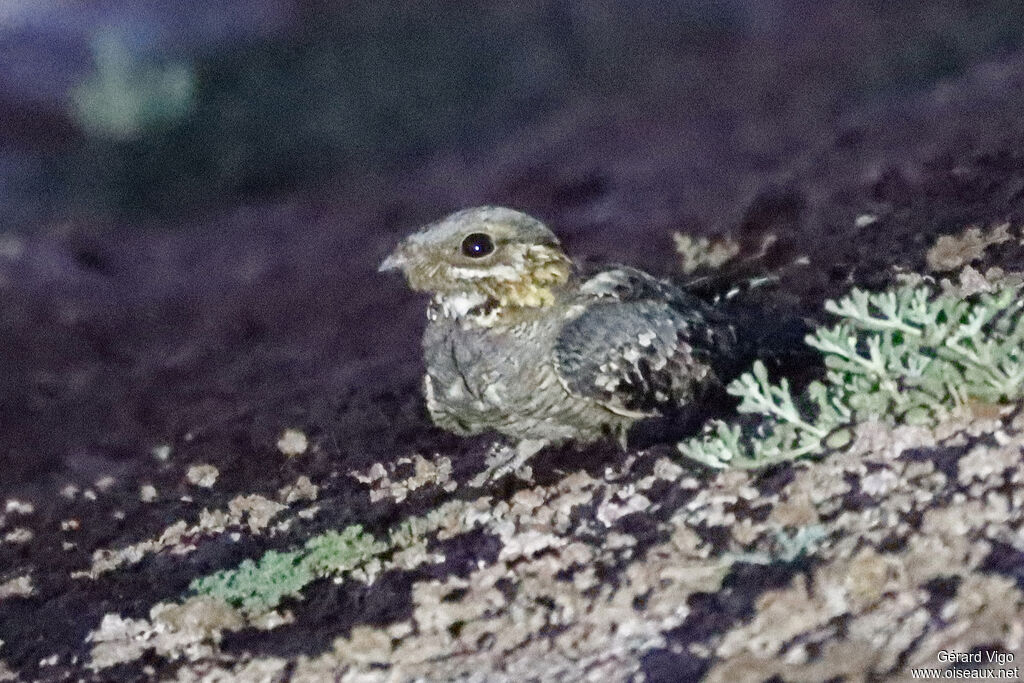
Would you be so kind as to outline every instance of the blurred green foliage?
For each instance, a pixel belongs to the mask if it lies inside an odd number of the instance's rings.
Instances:
[[[197,58],[192,65],[193,82],[187,116],[177,110],[160,120],[144,114],[160,93],[138,88],[133,65],[99,63],[100,70],[83,92],[79,109],[91,130],[144,130],[145,135],[90,136],[69,163],[61,163],[63,178],[81,205],[101,210],[108,206],[131,216],[154,210],[178,209],[218,197],[256,195],[288,190],[329,173],[386,171],[437,149],[474,149],[559,106],[598,93],[649,88],[642,64],[659,49],[668,52],[733,29],[730,13],[674,12],[663,28],[655,17],[590,10],[571,14],[566,3],[534,3],[523,7],[477,4],[376,3],[363,0],[332,10],[310,10],[298,33],[226,46],[221,52]],[[640,34],[656,29],[667,35],[646,53],[638,51]],[[104,111],[101,94],[117,89]],[[121,100],[136,111],[123,114]]]
[[[149,63],[134,54],[124,37],[114,30],[107,30],[99,33],[92,42],[96,73],[72,91],[72,101],[76,118],[87,132],[102,138],[133,139],[149,129],[164,124],[177,122],[187,114],[191,105],[195,79],[190,68],[182,63],[159,64]]]
[[[736,1],[582,3],[553,0],[524,3],[309,2],[290,33],[223,45],[219,52],[195,56],[188,65],[140,63],[118,43],[100,43],[96,73],[75,95],[75,111],[89,135],[71,155],[52,160],[51,181],[76,207],[134,217],[156,211],[176,211],[218,200],[288,191],[329,176],[387,172],[437,150],[474,149],[510,134],[529,121],[586,99],[649,103],[659,108],[680,109],[693,101],[713,111],[718,70],[731,64],[729,52],[747,38],[781,41],[777,56],[767,55],[763,78],[770,82],[791,72],[780,60],[790,33],[803,29],[793,23],[795,8]],[[926,84],[961,71],[996,51],[1019,47],[1024,29],[1024,14],[1013,10],[1011,0],[987,0],[968,7],[954,0],[897,5],[870,0],[863,4],[829,6],[815,11],[848,25],[816,18],[809,23],[819,31],[837,31],[836,39],[822,44],[822,57],[798,77],[808,82],[779,82],[782,88],[805,87],[815,97],[868,97]],[[751,68],[746,57],[735,68]]]

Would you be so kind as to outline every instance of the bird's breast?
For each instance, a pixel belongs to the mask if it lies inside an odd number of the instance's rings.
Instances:
[[[424,338],[424,354],[434,407],[460,417],[464,421],[477,422],[485,427],[519,412],[532,410],[538,395],[558,389],[553,365],[554,336],[543,325],[532,322],[500,330],[468,328],[441,320],[428,325]]]

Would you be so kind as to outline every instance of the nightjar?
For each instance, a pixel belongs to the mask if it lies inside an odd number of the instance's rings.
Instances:
[[[572,262],[562,250],[558,239],[543,223],[523,213],[498,206],[461,210],[405,238],[380,266],[380,270],[402,270],[412,289],[432,293],[423,345],[426,370],[423,387],[428,413],[438,426],[463,436],[493,430],[520,441],[520,463],[545,444],[568,441],[587,442],[612,434],[625,444],[625,433],[633,423],[696,402],[732,377],[723,377],[744,353],[736,326],[728,316],[684,289],[629,266],[583,269]]]

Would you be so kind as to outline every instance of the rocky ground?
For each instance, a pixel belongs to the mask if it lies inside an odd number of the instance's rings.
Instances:
[[[735,236],[752,252],[769,233],[779,238],[767,266],[807,256],[807,266],[786,272],[775,294],[783,305],[809,315],[852,286],[883,287],[900,271],[925,272],[936,239],[973,225],[1024,224],[1024,56],[991,54],[943,77],[866,96],[862,85],[881,43],[900,35],[882,21],[838,28],[823,14],[743,40],[722,42],[649,78],[661,97],[635,100],[581,96],[496,142],[420,158],[400,169],[345,174],[281,195],[128,226],[119,220],[41,220],[34,230],[0,235],[0,499],[0,680],[449,680],[835,680],[879,680],[908,675],[909,667],[936,667],[939,650],[1023,655],[1022,416],[1013,406],[928,430],[862,425],[853,444],[823,460],[748,472],[712,472],[686,463],[670,442],[622,452],[613,445],[546,451],[533,460],[533,481],[507,479],[481,488],[468,484],[500,441],[490,436],[461,440],[431,427],[417,388],[423,302],[375,267],[401,234],[456,207],[494,201],[529,211],[547,220],[575,255],[633,263],[665,276],[680,271],[673,232]],[[237,610],[190,593],[189,582],[273,550],[290,551],[318,533],[360,525],[388,548],[263,610]],[[1024,255],[1018,238],[990,247],[976,266],[1020,270]]]

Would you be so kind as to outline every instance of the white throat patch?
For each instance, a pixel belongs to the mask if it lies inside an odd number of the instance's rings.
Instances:
[[[468,314],[470,310],[486,303],[487,299],[487,295],[477,292],[466,292],[448,295],[437,295],[436,300],[446,317],[463,317]]]
[[[428,319],[435,320],[441,317],[457,320],[465,327],[491,327],[496,324],[500,317],[502,310],[500,306],[485,307],[474,313],[470,313],[490,301],[486,295],[479,293],[459,293],[448,295],[437,295],[434,300],[435,305],[428,309]]]
[[[496,280],[510,282],[522,279],[523,275],[522,267],[516,267],[512,265],[504,264],[499,264],[485,268],[473,268],[452,266],[449,272],[451,276],[458,279],[472,280],[477,279],[490,278]]]

